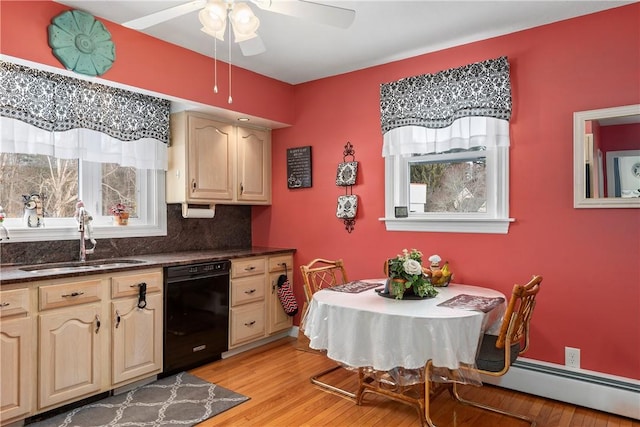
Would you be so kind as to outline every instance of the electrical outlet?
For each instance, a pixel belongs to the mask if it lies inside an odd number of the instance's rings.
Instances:
[[[565,366],[572,368],[579,369],[580,367],[580,349],[576,348],[569,347],[565,347]]]

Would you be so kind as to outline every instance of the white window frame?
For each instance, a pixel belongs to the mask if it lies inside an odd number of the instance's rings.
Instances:
[[[427,156],[438,161],[477,157],[486,157],[487,189],[487,212],[475,213],[471,212],[457,213],[425,213],[409,212],[407,218],[395,218],[395,207],[409,206],[409,190],[410,186],[409,171],[409,162],[417,160],[409,156],[393,155],[385,157],[385,217],[380,219],[385,222],[387,231],[446,232],[508,234],[509,224],[515,220],[509,217],[509,157],[508,146],[489,148],[483,151],[445,154],[435,154]]]
[[[92,237],[96,239],[160,236],[167,236],[167,212],[165,200],[165,172],[161,170],[138,170],[137,218],[130,218],[127,226],[119,226],[114,224],[112,216],[97,215],[101,212],[99,203],[101,199],[99,163],[81,162],[79,168],[80,175],[79,192],[87,210],[93,216],[92,227]],[[3,225],[7,228],[9,235],[9,240],[2,240],[2,243],[68,240],[79,239],[78,225],[74,218],[54,218],[44,217],[44,227],[33,228],[27,227],[21,218],[5,218]]]

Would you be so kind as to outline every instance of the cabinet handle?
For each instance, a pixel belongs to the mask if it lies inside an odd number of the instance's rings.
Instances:
[[[244,323],[244,325],[248,327],[252,326],[257,322],[255,321],[250,321],[252,322]]]
[[[99,331],[101,324],[100,319],[98,315],[95,316],[96,324],[96,328],[95,333],[97,334]]]
[[[244,184],[240,183],[240,194],[242,195],[244,190],[243,189],[243,185]]]
[[[251,271],[255,269],[257,267],[253,266],[248,266],[250,267],[246,267],[245,270],[246,271]]]
[[[121,318],[118,310],[116,310],[116,322],[115,326],[116,330],[118,328],[121,321]]]
[[[69,297],[74,297],[79,296],[84,294],[84,292],[77,292],[75,291],[70,294],[64,294],[60,296],[65,298]]]
[[[196,192],[195,191],[197,187],[195,179],[193,179],[191,184],[192,190],[192,192]]]
[[[0,306],[0,308],[2,308],[6,307],[10,305],[10,303],[6,302],[5,303],[1,303]]]
[[[246,289],[245,294],[249,294],[248,295],[255,293],[253,292],[256,292],[256,289],[250,289],[248,290],[247,291]]]

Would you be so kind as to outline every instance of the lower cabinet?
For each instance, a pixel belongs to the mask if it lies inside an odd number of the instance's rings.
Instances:
[[[292,317],[286,314],[280,302],[277,292],[277,282],[280,275],[286,272],[291,281],[293,273],[293,255],[289,254],[255,257],[232,260],[231,281],[230,322],[230,331],[229,348],[237,347],[264,338],[292,327]]]
[[[102,384],[102,362],[101,351],[104,346],[108,346],[108,327],[102,322],[102,307],[100,303],[75,306],[39,315],[39,386],[38,407],[44,408],[65,402],[100,391]]]
[[[19,289],[0,292],[0,421],[2,425],[27,416],[32,410],[32,402],[31,393],[33,381],[33,367],[31,362],[32,338],[32,319],[30,315],[29,289]]]
[[[37,301],[37,329],[30,326],[27,330],[37,330],[37,388],[35,394],[37,405],[27,416],[45,411],[160,373],[162,369],[163,305],[163,278],[161,269],[94,275],[71,279],[58,279],[33,283],[29,290]],[[10,348],[3,344],[2,353],[4,360],[5,346],[8,352]],[[33,389],[31,382],[26,389]]]

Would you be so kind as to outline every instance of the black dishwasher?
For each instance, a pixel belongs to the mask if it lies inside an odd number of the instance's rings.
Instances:
[[[192,368],[221,358],[222,353],[228,350],[229,308],[229,273],[231,264],[229,260],[218,261],[178,266],[166,267],[164,273],[164,351],[163,376]]]

